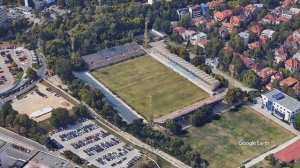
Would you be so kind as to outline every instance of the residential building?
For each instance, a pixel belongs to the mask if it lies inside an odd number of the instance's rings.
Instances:
[[[259,63],[254,63],[256,64],[252,64],[250,67],[251,69],[252,70],[257,73],[262,70],[265,66],[263,64]]]
[[[200,41],[207,40],[207,34],[203,33],[204,32],[200,32],[196,34],[190,38],[191,44],[196,45],[198,45],[196,44]]]
[[[261,78],[262,85],[263,84],[265,84],[269,82],[272,76],[276,74],[277,72],[277,71],[269,67],[265,67],[267,68],[264,68],[256,74]]]
[[[242,19],[238,16],[232,16],[230,19],[230,23],[234,25],[234,26],[238,26],[239,27],[242,21]]]
[[[291,58],[285,61],[285,68],[291,71],[291,72],[295,72],[300,70],[300,61],[296,60],[298,59]]]
[[[5,6],[0,6],[0,28],[3,24],[4,26],[4,23],[6,23],[8,19],[7,10]]]
[[[277,73],[272,76],[271,77],[271,81],[272,83],[275,79],[280,81],[284,79],[283,78],[282,72],[279,72]]]
[[[293,58],[298,60],[299,62],[300,60],[300,50],[292,56],[294,57]]]
[[[267,36],[270,40],[272,38],[274,33],[275,33],[275,31],[270,29],[265,29],[267,30],[264,30],[261,32],[261,36]]]
[[[276,19],[276,24],[285,23],[283,22],[287,22],[291,19],[290,18],[283,16],[281,16]]]
[[[300,159],[300,140],[298,140],[296,141],[279,151],[274,154],[274,157],[282,163],[286,163],[287,164],[296,161]]]
[[[172,30],[175,32],[179,32],[177,33],[183,37],[184,37],[184,34],[187,30],[183,27],[176,27]]]
[[[262,96],[263,106],[275,116],[283,120],[290,122],[294,119],[296,113],[297,114],[300,110],[300,102],[291,97],[276,89],[274,89],[270,91],[261,95]]]
[[[255,41],[257,42],[250,43],[248,44],[248,48],[251,49],[260,48],[262,44],[261,43],[260,41]]]
[[[191,18],[196,18],[201,16],[201,10],[200,5],[192,5],[188,6],[189,13]]]
[[[294,31],[293,32],[293,37],[299,38],[300,40],[300,28]]]
[[[244,39],[244,43],[246,46],[249,42],[249,33],[245,32],[242,32],[238,34],[240,37]]]
[[[201,12],[203,16],[205,15],[208,8],[208,5],[206,3],[202,3],[200,4],[201,10]]]
[[[222,22],[222,27],[227,29],[229,33],[231,33],[234,27],[234,25],[228,22]]]
[[[210,9],[214,9],[215,7],[221,5],[219,4],[223,3],[223,0],[214,0],[212,1],[207,3],[207,5]]]
[[[248,28],[250,29],[248,30],[253,31],[251,32],[258,34],[256,35],[260,35],[262,31],[263,27],[259,25],[255,25]]]
[[[232,15],[232,10],[225,10],[221,11],[214,11],[214,19],[217,21],[222,21],[228,18]]]
[[[291,13],[295,16],[300,14],[300,8],[290,8]]]
[[[267,15],[262,19],[262,23],[267,24],[275,24],[277,19],[274,15],[269,14]]]
[[[178,8],[177,13],[180,20],[184,15],[189,13],[189,12],[188,8],[181,8],[183,9],[179,9]]]
[[[279,83],[281,87],[286,86],[291,87],[298,83],[298,80],[292,77],[289,77],[285,79],[280,81],[280,83]]]
[[[247,68],[249,68],[254,64],[255,60],[247,57],[243,57],[241,58],[244,64]]]

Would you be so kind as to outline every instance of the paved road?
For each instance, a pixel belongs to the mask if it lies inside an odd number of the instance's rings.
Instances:
[[[79,79],[85,82],[91,86],[100,90],[105,96],[108,101],[112,104],[114,109],[119,113],[121,117],[129,123],[131,123],[136,119],[143,118],[143,117],[130,107],[122,100],[114,94],[104,85],[87,72],[73,72],[74,75]]]
[[[238,88],[240,88],[245,91],[249,91],[254,90],[254,89],[247,86],[246,86],[240,82],[234,79],[234,86]],[[231,77],[217,69],[218,68],[213,68],[212,71],[214,74],[217,74],[222,76],[230,82],[232,80]]]
[[[184,163],[170,155],[158,149],[152,147],[147,144],[146,144],[130,134],[126,132],[121,131],[121,130],[110,123],[104,119],[94,111],[94,110],[84,103],[82,104],[85,104],[88,109],[89,109],[90,115],[94,118],[99,122],[104,125],[112,131],[118,135],[122,137],[133,144],[154,153],[164,159],[169,162],[176,167],[181,168],[190,168],[190,167],[184,164]]]
[[[246,167],[250,167],[254,165],[263,160],[268,155],[272,153],[275,153],[279,151],[287,146],[300,139],[300,132],[295,129],[292,125],[289,125],[283,122],[279,119],[275,117],[269,112],[264,109],[261,108],[261,101],[259,98],[257,104],[248,103],[247,105],[251,108],[255,110],[257,112],[268,118],[279,125],[297,136],[269,151],[253,159],[249,162],[245,164]]]
[[[0,136],[6,140],[10,142],[16,142],[20,144],[20,143],[32,149],[40,150],[41,151],[48,152],[48,150],[43,146],[36,142],[32,140],[15,133],[1,127],[0,128]]]

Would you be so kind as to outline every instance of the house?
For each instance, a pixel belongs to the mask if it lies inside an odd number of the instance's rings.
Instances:
[[[215,7],[221,5],[219,4],[223,3],[223,0],[214,0],[212,1],[207,3],[207,5],[210,9],[214,9]]]
[[[190,38],[191,44],[196,45],[198,45],[196,44],[200,41],[207,40],[207,34],[203,33],[204,32],[200,32],[196,34]]]
[[[259,63],[254,63],[256,64],[252,64],[250,67],[251,69],[252,70],[257,73],[262,70],[265,66],[263,64]]]
[[[176,27],[172,30],[175,32],[177,32],[181,35],[184,34],[187,30],[183,27]]]
[[[279,64],[281,62],[285,62],[287,58],[287,55],[283,55],[279,54],[281,55],[275,55],[274,60],[275,64]]]
[[[281,16],[276,19],[276,24],[285,23],[283,22],[288,22],[290,19],[289,18],[284,16]]]
[[[271,81],[272,83],[275,79],[280,81],[283,80],[283,74],[280,72],[277,73],[272,76],[271,77]]]
[[[260,48],[262,44],[261,43],[260,41],[255,41],[257,42],[250,43],[248,44],[248,48],[251,49]]]
[[[295,72],[300,70],[300,61],[296,60],[298,59],[291,58],[285,61],[285,68],[291,71],[291,72]]]
[[[300,40],[300,28],[298,29],[292,32],[294,33],[292,35],[294,36],[292,37],[299,38]]]
[[[250,29],[248,30],[253,31],[251,32],[258,34],[256,35],[260,35],[262,31],[263,27],[259,25],[254,25],[248,28]]]
[[[294,57],[293,58],[298,60],[299,62],[300,60],[300,50],[292,56]]]
[[[196,18],[201,16],[201,10],[200,5],[189,5],[188,8],[189,13],[191,18]]]
[[[292,16],[296,16],[300,14],[300,8],[290,8],[290,12],[294,15]]]
[[[241,58],[244,64],[247,68],[249,68],[253,65],[255,60],[247,57],[243,57]]]
[[[189,13],[189,12],[188,8],[182,8],[180,9],[179,9],[176,11],[179,19],[181,19],[185,14]]]
[[[234,27],[234,25],[230,23],[226,22],[222,22],[222,27],[226,28],[230,34],[230,31],[231,33]]]
[[[265,29],[267,30],[263,30],[261,33],[261,36],[266,36],[270,39],[272,39],[273,35],[275,32],[276,31],[269,29]]]
[[[215,24],[215,21],[211,20],[213,21],[206,22],[206,24],[205,24],[207,29],[211,29]]]
[[[265,67],[267,68],[263,68],[262,70],[257,73],[257,74],[261,79],[262,84],[265,84],[269,82],[271,78],[271,76],[275,75],[277,72],[277,71],[269,67]]]
[[[273,115],[280,119],[284,120],[288,122],[292,122],[295,116],[300,110],[300,102],[293,98],[276,89],[274,89],[270,91],[261,95],[262,97],[263,104],[264,108],[271,112]],[[284,160],[285,161],[290,161],[290,159],[286,160],[286,157],[288,156],[283,156],[283,158],[279,157],[282,155],[277,154],[277,157]],[[300,156],[300,150],[298,150],[299,154],[299,158]],[[275,156],[276,158],[276,153]]]
[[[210,41],[207,40],[202,40],[198,41],[197,45],[202,48],[205,49],[205,45]]]
[[[267,15],[262,19],[262,23],[267,24],[275,24],[277,19],[274,15],[269,14]]]
[[[240,32],[238,35],[242,38],[244,39],[244,44],[247,45],[249,41],[249,33],[245,32]]]
[[[291,87],[299,82],[298,81],[298,80],[292,77],[289,77],[285,79],[280,81],[280,83],[279,83],[281,87],[286,86]]]
[[[240,25],[242,21],[242,19],[238,16],[232,16],[230,19],[230,23],[234,25],[235,26],[240,26]]]
[[[291,35],[289,36],[288,36],[283,45],[288,48],[299,49],[300,47],[300,38],[296,36]]]
[[[214,11],[214,19],[217,21],[222,21],[228,18],[232,15],[232,10],[225,10],[221,11]]]
[[[208,10],[208,5],[206,3],[202,3],[200,4],[201,10],[201,12],[203,16],[205,15],[207,10]]]
[[[275,159],[279,160],[279,162],[288,164],[289,163],[296,161],[300,159],[300,140],[297,140],[286,147],[279,151],[274,154]]]
[[[297,0],[283,0],[282,4],[283,6],[294,5],[297,3]]]

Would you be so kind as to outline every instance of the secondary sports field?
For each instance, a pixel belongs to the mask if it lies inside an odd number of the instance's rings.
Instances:
[[[208,160],[210,167],[215,168],[220,167],[227,168],[238,167],[245,161],[253,158],[269,150],[270,148],[280,144],[294,137],[294,135],[248,107],[242,107],[239,111],[233,112],[227,112],[222,114],[219,120],[215,120],[201,127],[190,127],[186,135],[174,137],[182,140],[201,153],[202,158]],[[269,142],[258,145],[250,146],[240,142],[252,142],[250,141]]]
[[[175,72],[171,70],[156,60],[149,56],[143,56],[135,59],[116,64],[109,67],[100,69],[93,72],[91,74],[103,83],[120,97],[128,104],[135,109],[135,110],[148,119],[150,118],[149,111],[150,111],[148,97],[152,95],[152,106],[154,118],[158,117],[183,107],[190,105],[208,97],[208,93],[207,93]]]

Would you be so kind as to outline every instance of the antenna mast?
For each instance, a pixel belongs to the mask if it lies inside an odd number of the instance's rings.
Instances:
[[[149,46],[149,42],[148,27],[149,19],[147,16],[145,19],[145,27],[144,38],[144,42],[143,46],[146,48],[147,48],[151,47]]]

